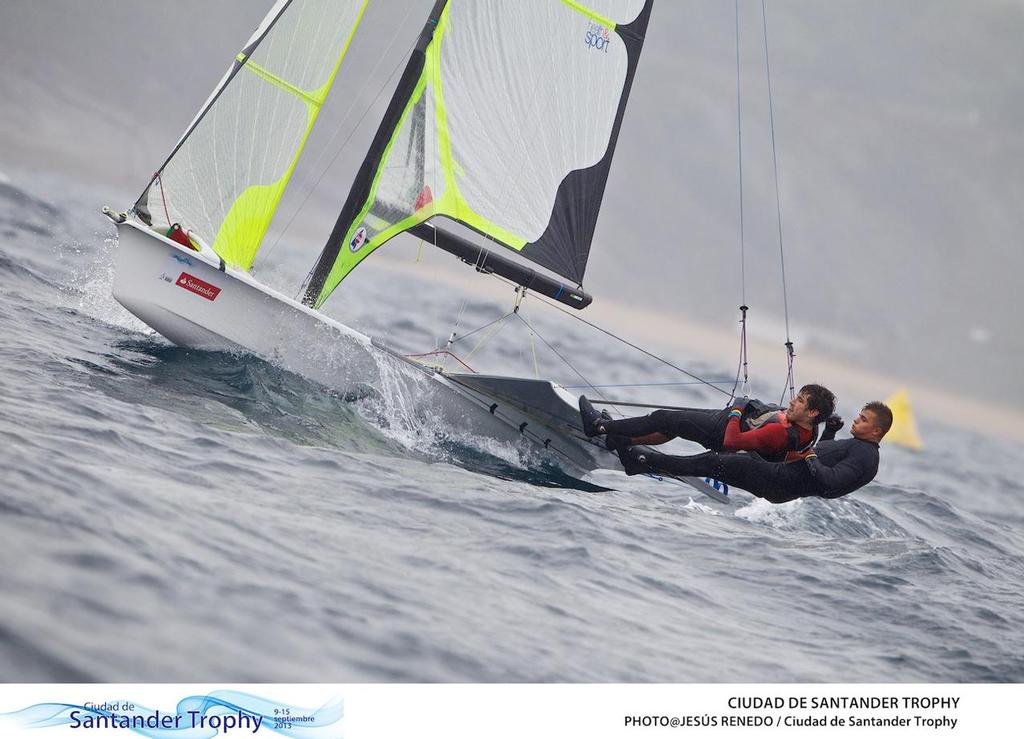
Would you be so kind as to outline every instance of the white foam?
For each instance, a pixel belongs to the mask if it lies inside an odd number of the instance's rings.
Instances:
[[[444,446],[445,442],[453,442],[493,457],[515,467],[528,468],[539,465],[540,457],[525,441],[519,444],[500,440],[489,436],[459,431],[446,423],[441,415],[435,413],[423,399],[431,397],[438,390],[429,384],[434,382],[418,370],[407,366],[382,353],[374,353],[379,376],[373,387],[378,393],[356,406],[364,418],[379,428],[382,434],[409,450],[448,462],[453,461],[450,453]]]
[[[714,508],[696,500],[691,496],[686,504],[681,507],[685,510],[691,510],[716,516],[721,515],[720,511]]]
[[[794,519],[802,515],[803,500],[799,499],[784,504],[774,504],[759,498],[754,498],[750,504],[736,510],[735,516],[742,519],[774,527],[782,527],[792,524]]]
[[[74,267],[68,275],[69,286],[78,292],[77,298],[69,306],[90,317],[110,325],[148,335],[155,335],[156,332],[123,308],[113,297],[113,284],[116,270],[115,251],[118,239],[113,235],[102,239],[102,246],[91,253],[88,260]],[[77,242],[68,242],[61,247],[65,250],[71,250],[77,255],[91,252]]]

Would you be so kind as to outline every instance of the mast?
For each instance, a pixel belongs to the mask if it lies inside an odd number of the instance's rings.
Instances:
[[[307,306],[314,306],[338,255],[344,238],[364,201],[368,198],[373,178],[387,146],[400,122],[405,105],[422,73],[426,58],[426,50],[432,39],[438,22],[448,0],[436,0],[420,35],[363,162],[357,174],[345,203],[309,279],[302,301]]]

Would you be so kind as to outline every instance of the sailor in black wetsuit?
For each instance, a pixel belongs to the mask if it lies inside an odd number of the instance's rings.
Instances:
[[[886,405],[877,401],[866,404],[851,426],[852,438],[836,441],[831,438],[821,441],[803,460],[787,463],[769,463],[755,454],[737,454],[710,452],[690,457],[672,456],[623,446],[617,451],[628,475],[659,471],[679,476],[709,477],[746,490],[773,503],[782,503],[803,497],[837,498],[848,494],[870,482],[877,472],[879,460],[878,444],[892,425],[892,412]]]

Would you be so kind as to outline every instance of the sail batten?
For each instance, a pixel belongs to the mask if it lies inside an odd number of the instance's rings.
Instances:
[[[516,0],[451,0],[437,3],[414,54],[309,283],[305,301],[318,306],[364,258],[399,233],[438,215],[463,223],[493,241],[575,283],[582,282],[612,156],[653,0]]]
[[[367,0],[279,0],[235,59],[232,66],[135,206],[146,217],[177,223],[213,248],[227,264],[247,269],[251,267],[363,15]]]
[[[590,17],[606,26],[616,27],[620,25],[626,25],[635,21],[649,4],[643,0],[559,0],[577,11]]]
[[[246,64],[246,60],[239,54],[239,61],[245,63],[245,68],[254,74],[286,91],[294,96],[304,100],[307,104],[318,107],[323,104],[323,99],[314,92],[309,92],[294,85],[277,75],[263,68],[250,60]]]

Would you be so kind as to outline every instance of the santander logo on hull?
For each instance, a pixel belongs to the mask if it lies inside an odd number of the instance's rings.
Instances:
[[[221,288],[217,287],[198,278],[186,272],[182,272],[176,281],[176,285],[196,294],[210,301],[214,301],[221,291]]]

